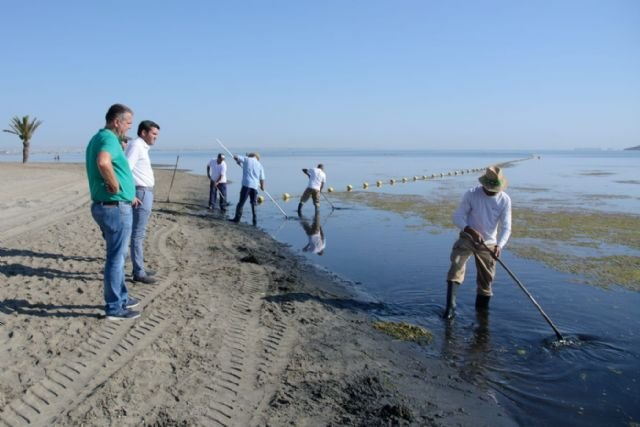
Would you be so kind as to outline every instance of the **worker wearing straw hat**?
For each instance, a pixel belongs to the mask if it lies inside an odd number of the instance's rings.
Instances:
[[[453,222],[461,230],[460,235],[452,248],[450,268],[447,275],[447,292],[446,307],[443,317],[449,319],[455,318],[456,300],[456,293],[459,286],[464,280],[467,260],[473,255],[475,257],[477,270],[476,311],[487,311],[492,294],[492,284],[496,270],[496,261],[499,257],[511,234],[511,199],[504,191],[507,186],[507,181],[501,168],[497,166],[490,166],[479,179],[480,185],[468,190],[464,195],[461,203],[453,215]],[[486,245],[479,245],[482,241]]]

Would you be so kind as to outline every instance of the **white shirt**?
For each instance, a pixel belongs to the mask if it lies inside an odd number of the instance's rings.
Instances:
[[[153,187],[155,183],[154,176],[149,155],[150,146],[141,138],[139,137],[128,143],[125,151],[125,155],[127,159],[134,178],[135,186]]]
[[[461,203],[453,215],[453,221],[458,228],[463,229],[468,226],[479,232],[487,244],[497,244],[501,249],[505,246],[511,234],[511,224],[512,220],[511,211],[511,199],[503,190],[494,196],[490,196],[486,195],[481,185],[467,191],[464,195]],[[500,232],[498,236],[498,225],[500,225]]]
[[[313,234],[308,236],[308,243],[303,249],[304,252],[309,252],[317,254],[325,249],[326,245],[326,241],[324,240],[321,232],[317,232],[319,233]]]
[[[322,169],[318,168],[312,168],[307,170],[309,175],[309,179],[308,188],[314,189],[319,191],[321,189],[321,185],[326,181],[326,175]]]
[[[227,166],[226,161],[223,160],[219,165],[216,157],[209,162],[208,166],[210,170],[211,181],[215,182],[217,181],[220,183],[226,183],[227,181],[226,172],[227,174]],[[218,181],[219,177],[221,179]]]

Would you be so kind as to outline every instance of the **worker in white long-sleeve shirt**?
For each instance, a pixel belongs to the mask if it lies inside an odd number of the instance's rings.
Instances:
[[[511,199],[504,191],[507,185],[507,181],[500,167],[493,166],[488,168],[478,181],[482,184],[467,191],[464,195],[461,203],[453,215],[454,224],[461,230],[460,235],[452,248],[451,257],[451,265],[447,274],[447,292],[446,307],[443,317],[449,319],[455,318],[456,300],[456,293],[459,286],[464,280],[467,260],[473,255],[476,259],[477,277],[477,285],[475,306],[478,311],[487,310],[492,292],[492,284],[496,270],[496,263],[495,259],[499,257],[511,234]]]

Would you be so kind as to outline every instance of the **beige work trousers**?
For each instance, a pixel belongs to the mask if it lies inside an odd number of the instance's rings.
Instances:
[[[301,198],[301,199],[300,203],[304,203],[311,197],[315,206],[319,208],[320,202],[320,192],[321,191],[310,188],[306,188]]]
[[[453,246],[450,258],[451,265],[447,275],[447,280],[463,283],[465,277],[466,267],[469,258],[474,255],[477,273],[476,284],[477,282],[477,294],[487,296],[492,296],[492,283],[494,279],[496,270],[496,262],[489,251],[482,245],[475,245],[471,238],[461,233],[460,236]],[[487,245],[493,251],[496,245]]]

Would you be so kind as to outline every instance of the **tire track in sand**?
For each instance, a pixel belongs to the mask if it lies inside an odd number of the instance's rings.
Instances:
[[[272,287],[271,279],[267,271],[273,267],[247,263],[246,268],[233,270],[240,277],[231,286],[218,279],[211,285],[220,287],[229,297],[230,304],[218,306],[222,343],[210,362],[216,366],[192,372],[175,386],[177,390],[188,388],[195,391],[196,400],[189,405],[195,413],[191,413],[198,425],[236,426],[253,425],[252,419],[257,409],[262,408],[271,400],[273,390],[271,385],[270,377],[275,377],[285,368],[293,339],[293,328],[289,328],[288,318],[278,313],[279,305],[265,302],[264,297]],[[223,254],[234,254],[222,263],[237,263],[245,257],[235,249],[224,244]],[[224,241],[225,230],[219,230],[219,240]],[[239,248],[242,253],[248,248]]]
[[[0,415],[0,424],[12,427],[25,426],[48,426],[54,424],[63,413],[70,410],[89,396],[138,353],[151,344],[170,322],[171,318],[170,313],[154,309],[144,313],[142,317],[135,321],[112,322],[104,320],[94,329],[87,340],[79,346],[75,352],[52,362],[46,370],[44,378],[27,389],[23,395],[6,405]],[[165,299],[173,292],[171,285],[177,277],[177,272],[171,272],[164,278],[159,277],[160,283],[156,286],[149,286],[140,291],[142,307],[149,306],[161,293]],[[158,233],[153,244],[157,246],[162,257],[169,260],[171,253],[166,243],[170,234],[178,230],[177,224]]]
[[[0,242],[12,238],[24,233],[32,231],[60,221],[65,217],[77,214],[80,208],[88,209],[89,203],[88,190],[85,182],[73,182],[60,187],[54,192],[33,195],[27,200],[19,199],[3,207],[2,220],[0,227]]]

